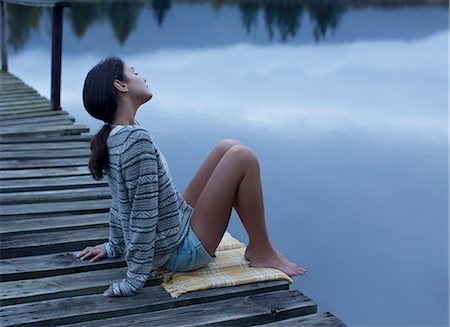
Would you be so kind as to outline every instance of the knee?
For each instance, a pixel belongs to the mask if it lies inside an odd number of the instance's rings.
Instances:
[[[237,161],[241,164],[247,166],[252,166],[260,168],[259,167],[259,163],[257,158],[253,150],[249,147],[239,144],[237,145],[232,147],[229,151],[230,155],[232,155],[235,159]]]
[[[215,150],[218,152],[223,156],[223,154],[224,154],[234,146],[242,144],[237,140],[231,139],[223,139],[225,140],[221,140],[215,147]]]

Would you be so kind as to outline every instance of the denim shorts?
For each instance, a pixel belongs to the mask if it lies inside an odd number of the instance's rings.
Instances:
[[[216,255],[211,256],[206,250],[198,239],[190,225],[188,231],[184,239],[174,251],[169,259],[162,267],[173,272],[181,272],[193,270],[200,268],[207,265],[207,264],[216,260]]]

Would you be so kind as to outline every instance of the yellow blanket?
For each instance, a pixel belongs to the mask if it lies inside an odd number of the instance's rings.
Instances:
[[[171,295],[172,298],[176,298],[180,295],[189,292],[213,288],[238,285],[271,280],[286,280],[290,283],[294,282],[289,276],[277,269],[271,268],[258,268],[250,267],[244,257],[246,245],[234,238],[226,231],[215,253],[217,257],[215,262],[211,262],[205,267],[189,272],[170,272],[160,268],[153,271],[153,274],[157,277],[163,278],[164,282],[160,285]]]

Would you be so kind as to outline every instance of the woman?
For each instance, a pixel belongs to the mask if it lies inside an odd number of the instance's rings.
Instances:
[[[104,292],[104,296],[128,296],[136,294],[142,289],[153,268],[161,267],[174,271],[186,271],[199,268],[215,260],[215,251],[226,230],[232,209],[236,210],[249,236],[249,242],[244,255],[252,267],[270,267],[278,269],[291,276],[303,274],[305,270],[290,262],[272,246],[266,228],[259,165],[253,151],[234,140],[223,140],[214,148],[191,181],[181,197],[174,185],[165,159],[154,143],[148,131],[135,123],[135,115],[140,106],[151,99],[152,95],[145,80],[119,58],[110,57],[97,64],[87,75],[83,91],[84,106],[90,115],[106,123],[92,139],[89,169],[94,179],[99,180],[107,175],[112,197],[112,204],[109,214],[110,237],[108,242],[92,247],[87,247],[76,257],[93,261],[105,258],[119,257],[126,247],[125,257],[128,268],[126,278],[112,285]]]

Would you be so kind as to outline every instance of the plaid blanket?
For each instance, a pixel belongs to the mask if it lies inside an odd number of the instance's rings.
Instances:
[[[250,267],[244,257],[246,245],[233,237],[226,231],[215,253],[217,257],[215,262],[211,262],[207,266],[193,271],[185,272],[170,272],[161,268],[155,270],[151,273],[157,277],[163,278],[164,282],[160,285],[171,295],[172,298],[176,298],[180,295],[189,292],[213,288],[238,285],[271,280],[286,280],[290,283],[294,282],[289,276],[277,269],[269,268]]]

